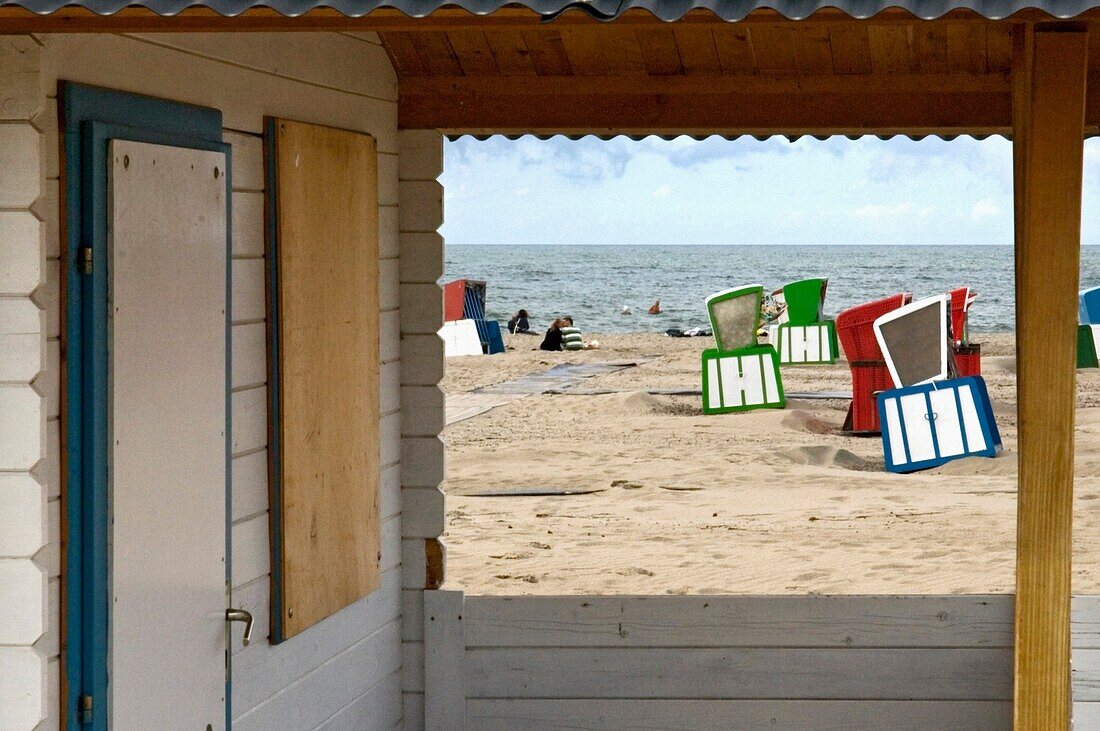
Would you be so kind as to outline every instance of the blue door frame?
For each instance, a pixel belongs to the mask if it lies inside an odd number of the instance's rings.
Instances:
[[[59,85],[64,213],[62,222],[64,252],[61,263],[63,307],[62,350],[64,364],[62,473],[65,537],[62,581],[64,614],[62,715],[67,729],[107,730],[108,668],[108,467],[107,463],[108,361],[107,301],[109,280],[107,243],[108,141],[116,139],[223,152],[226,156],[227,221],[226,318],[226,582],[230,581],[231,487],[231,215],[232,167],[230,146],[222,142],[221,113],[217,110],[62,81]],[[226,727],[230,725],[230,694],[227,650]],[[81,696],[93,698],[91,712],[81,712]]]

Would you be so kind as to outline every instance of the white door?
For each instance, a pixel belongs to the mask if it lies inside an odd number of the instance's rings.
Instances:
[[[109,716],[112,729],[224,729],[226,714],[226,372],[226,270],[227,262],[225,154],[117,140],[111,142],[109,165],[109,340],[110,344],[109,571]]]

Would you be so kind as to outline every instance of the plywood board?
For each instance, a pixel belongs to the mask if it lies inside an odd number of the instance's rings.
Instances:
[[[273,626],[282,626],[275,639],[291,637],[380,587],[378,220],[377,150],[373,136],[279,119],[269,124],[273,215],[269,241],[276,264],[275,322],[277,377],[273,384],[277,414],[278,449],[273,451],[275,546],[273,581]]]

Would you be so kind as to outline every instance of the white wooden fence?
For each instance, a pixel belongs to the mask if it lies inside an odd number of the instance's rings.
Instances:
[[[425,592],[425,727],[432,729],[801,729],[1006,729],[1012,726],[1013,602],[1012,596],[698,596],[692,597],[618,596],[520,597],[466,596],[460,591]],[[1077,729],[1100,729],[1100,597],[1078,597],[1074,604],[1074,669],[1075,725]]]

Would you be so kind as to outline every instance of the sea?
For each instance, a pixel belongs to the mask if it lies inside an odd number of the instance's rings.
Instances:
[[[533,329],[544,330],[555,317],[571,315],[582,330],[601,333],[651,332],[707,326],[706,296],[737,285],[760,283],[769,291],[795,280],[813,277],[829,278],[825,310],[830,317],[850,306],[906,290],[919,299],[966,285],[979,293],[970,315],[971,332],[996,332],[1014,330],[1014,267],[1012,246],[973,245],[447,245],[444,281],[463,278],[487,281],[487,316],[504,322],[521,307],[528,311]],[[1100,246],[1084,246],[1081,259],[1081,287],[1100,285]],[[663,312],[658,316],[646,315],[648,307],[659,298]]]

